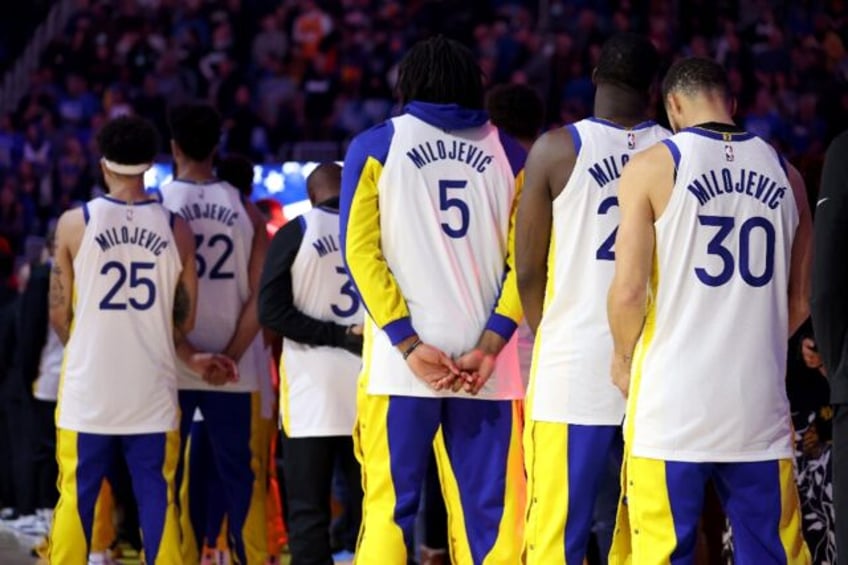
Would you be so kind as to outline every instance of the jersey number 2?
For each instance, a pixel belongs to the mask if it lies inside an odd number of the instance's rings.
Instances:
[[[616,227],[600,246],[596,252],[596,260],[615,261],[615,253],[613,248],[615,243],[618,227]],[[605,199],[601,202],[597,211],[598,215],[605,215],[609,212],[611,208],[618,206],[618,199],[614,195]]]
[[[210,249],[223,246],[223,250],[214,264],[208,273],[209,280],[226,279],[233,279],[235,274],[231,271],[223,271],[224,267],[233,251],[233,240],[227,235],[219,233],[211,237],[208,241],[205,247]],[[204,235],[195,233],[196,249],[197,273],[198,277],[202,277],[206,274],[207,264],[206,257],[201,251],[204,241]]]
[[[145,300],[139,300],[135,297],[131,297],[125,302],[114,302],[116,296],[121,290],[127,281],[128,271],[122,263],[115,261],[110,261],[103,265],[100,274],[104,276],[115,270],[119,275],[116,281],[100,302],[99,306],[101,310],[126,310],[129,306],[136,310],[147,310],[154,304],[156,296],[156,288],[154,282],[150,278],[142,276],[143,272],[154,268],[155,264],[151,262],[131,262],[129,272],[129,285],[130,289],[144,288]]]

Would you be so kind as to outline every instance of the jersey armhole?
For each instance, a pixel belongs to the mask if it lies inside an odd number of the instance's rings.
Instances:
[[[164,197],[159,187],[154,187],[147,190],[147,192],[149,195],[154,197],[156,201],[158,201],[161,205],[164,201]]]
[[[785,173],[788,179],[789,176],[788,166],[786,160],[782,153],[775,148],[775,152],[779,163],[784,173]]]
[[[173,232],[175,225],[176,215],[173,211],[169,211],[169,224],[172,231]]]
[[[571,135],[574,146],[574,150],[575,160],[579,155],[580,150],[582,147],[582,140],[578,129],[577,129],[576,125],[572,123],[565,126],[565,128],[569,133]]]
[[[85,226],[89,223],[90,217],[90,212],[88,207],[88,203],[86,202],[87,203],[83,203],[82,208],[84,219]]]
[[[676,182],[679,167],[681,158],[681,154],[679,149],[675,143],[669,139],[664,139],[660,142],[666,145],[670,152],[674,161],[674,181]]]
[[[307,232],[306,231],[306,221],[305,216],[306,215],[302,214],[296,218],[300,227],[303,233]]]

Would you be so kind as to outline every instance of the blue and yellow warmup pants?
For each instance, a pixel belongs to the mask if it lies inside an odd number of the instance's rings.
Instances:
[[[184,446],[177,472],[177,483],[180,487],[179,495],[180,523],[182,530],[182,564],[190,565],[199,563],[202,546],[209,524],[206,504],[210,496],[222,497],[227,518],[229,544],[234,562],[240,565],[261,565],[267,557],[267,534],[265,521],[264,476],[260,471],[262,442],[259,396],[253,393],[181,390],[179,394],[181,414],[180,431]],[[198,407],[201,411],[209,441],[210,462],[203,466],[192,465],[189,456],[191,444],[190,434],[194,412]],[[220,484],[220,492],[210,495],[204,473],[213,466]]]
[[[693,563],[699,521],[702,512],[705,486],[708,480],[712,480],[734,533],[734,560],[737,565],[809,565],[812,558],[802,536],[800,506],[791,459],[754,462],[726,463],[697,463],[656,460],[631,456],[627,458],[623,472],[625,495],[620,506],[610,564],[658,565],[662,564],[685,565]]]
[[[453,565],[515,565],[520,559],[525,503],[525,481],[522,465],[521,430],[522,426],[521,401],[494,401],[452,398],[426,398],[368,395],[361,381],[358,399],[358,417],[354,432],[355,450],[362,467],[364,497],[362,522],[355,562],[359,565],[406,565],[413,550],[413,530],[431,450],[435,450],[440,479],[448,513],[450,555]]]
[[[543,422],[528,420],[524,433],[525,462],[528,484],[528,502],[524,549],[526,565],[582,565],[591,535],[597,496],[607,473],[608,460],[612,450],[622,451],[620,426],[596,426]]]
[[[179,526],[174,501],[174,475],[179,455],[179,437],[177,432],[129,435],[108,435],[90,434],[60,429],[57,436],[57,456],[59,464],[59,480],[60,498],[54,514],[49,557],[50,563],[65,565],[86,565],[91,550],[96,508],[104,499],[100,494],[115,458],[121,456],[125,458],[130,474],[134,493],[137,500],[146,562],[151,565],[170,565],[180,562]]]

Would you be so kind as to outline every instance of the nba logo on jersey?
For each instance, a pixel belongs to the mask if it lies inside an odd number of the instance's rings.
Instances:
[[[725,155],[726,161],[730,162],[734,161],[734,155],[733,148],[731,145],[727,144],[725,146]]]
[[[636,140],[635,133],[631,131],[627,131],[627,145],[628,149],[632,150],[636,148]]]

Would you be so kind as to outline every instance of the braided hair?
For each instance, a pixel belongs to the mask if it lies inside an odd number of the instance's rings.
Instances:
[[[454,104],[471,109],[482,109],[484,100],[483,73],[473,53],[468,48],[456,41],[439,35],[416,43],[408,52],[400,63],[397,90],[403,105],[413,100],[441,104]]]

